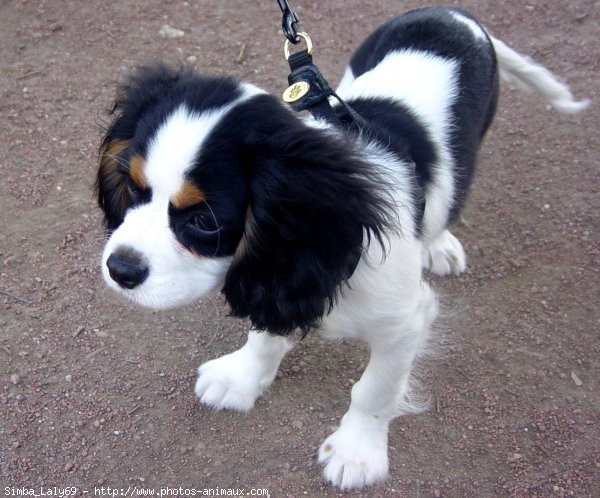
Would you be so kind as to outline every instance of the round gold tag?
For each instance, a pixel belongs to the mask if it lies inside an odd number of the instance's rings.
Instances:
[[[292,85],[285,90],[283,94],[283,98],[284,102],[289,103],[293,103],[301,99],[308,93],[310,89],[310,85],[305,81],[301,81]]]

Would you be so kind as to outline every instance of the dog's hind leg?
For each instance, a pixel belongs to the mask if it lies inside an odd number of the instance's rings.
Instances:
[[[463,247],[459,240],[446,229],[428,244],[424,246],[422,253],[422,267],[438,275],[458,275],[465,271],[466,267],[466,256]]]
[[[388,427],[391,420],[399,415],[419,411],[423,407],[409,398],[409,379],[414,360],[422,347],[432,322],[437,314],[437,302],[433,292],[426,283],[422,282],[416,292],[417,296],[411,309],[407,310],[403,318],[376,323],[377,330],[373,330],[373,334],[365,337],[371,348],[370,360],[361,379],[353,386],[350,407],[342,419],[339,428],[324,441],[319,452],[319,461],[325,465],[324,474],[326,480],[342,489],[356,489],[379,482],[386,478],[388,471]]]
[[[265,332],[250,331],[247,342],[241,349],[205,363],[199,367],[198,372],[199,376],[195,387],[195,394],[201,402],[217,409],[229,409],[237,411],[249,411],[254,405],[256,400],[271,384],[275,378],[280,362],[288,351],[293,347],[293,342],[284,337],[271,335]]]

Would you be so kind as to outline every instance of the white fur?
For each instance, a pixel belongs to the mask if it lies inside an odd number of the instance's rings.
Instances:
[[[231,109],[232,105],[201,114],[193,113],[183,105],[168,117],[166,121],[158,130],[155,136],[150,142],[144,169],[146,180],[153,190],[153,202],[159,198],[159,202],[168,202],[169,198],[176,194],[183,185],[185,172],[190,169],[197,154],[207,136],[224,114]]]
[[[589,100],[579,101],[575,100],[568,86],[560,82],[549,70],[526,57],[519,54],[500,40],[491,37],[498,60],[501,78],[522,90],[539,93],[558,111],[564,113],[575,113],[581,111],[589,106]]]
[[[355,79],[355,77],[350,66],[347,66],[344,74],[336,90],[339,95],[346,92]]]
[[[462,23],[467,26],[473,35],[475,39],[479,40],[483,42],[487,42],[487,38],[486,34],[479,24],[472,19],[466,16],[461,13],[456,11],[452,11],[451,14],[455,20]]]
[[[352,71],[348,70],[337,93],[344,99],[350,101],[354,98],[384,97],[394,99],[407,106],[416,114],[429,133],[436,148],[437,162],[432,169],[433,175],[432,182],[427,191],[427,206],[423,221],[423,234],[426,241],[432,239],[445,227],[449,210],[453,202],[454,188],[453,171],[453,161],[449,146],[449,131],[451,124],[450,110],[457,95],[458,66],[456,62],[438,57],[429,53],[410,50],[390,52],[376,67],[351,81]]]

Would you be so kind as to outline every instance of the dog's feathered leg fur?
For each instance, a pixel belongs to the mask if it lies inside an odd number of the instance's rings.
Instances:
[[[419,411],[426,406],[411,401],[409,383],[412,366],[418,353],[422,348],[438,309],[437,298],[427,283],[421,282],[415,290],[416,298],[411,309],[406,308],[406,316],[399,315],[396,322],[371,324],[373,328],[381,329],[365,337],[371,349],[370,360],[361,378],[352,388],[350,407],[342,419],[339,428],[324,441],[319,450],[319,461],[325,465],[324,474],[326,480],[344,490],[359,489],[366,485],[372,485],[386,478],[389,466],[387,444],[389,423],[398,416]]]

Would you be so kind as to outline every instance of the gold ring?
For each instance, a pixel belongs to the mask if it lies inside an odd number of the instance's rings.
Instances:
[[[312,53],[313,47],[312,42],[310,38],[307,33],[303,32],[298,32],[297,35],[305,41],[308,54],[311,55]],[[285,59],[288,60],[290,56],[290,41],[286,39],[286,41],[284,45],[284,49]]]

